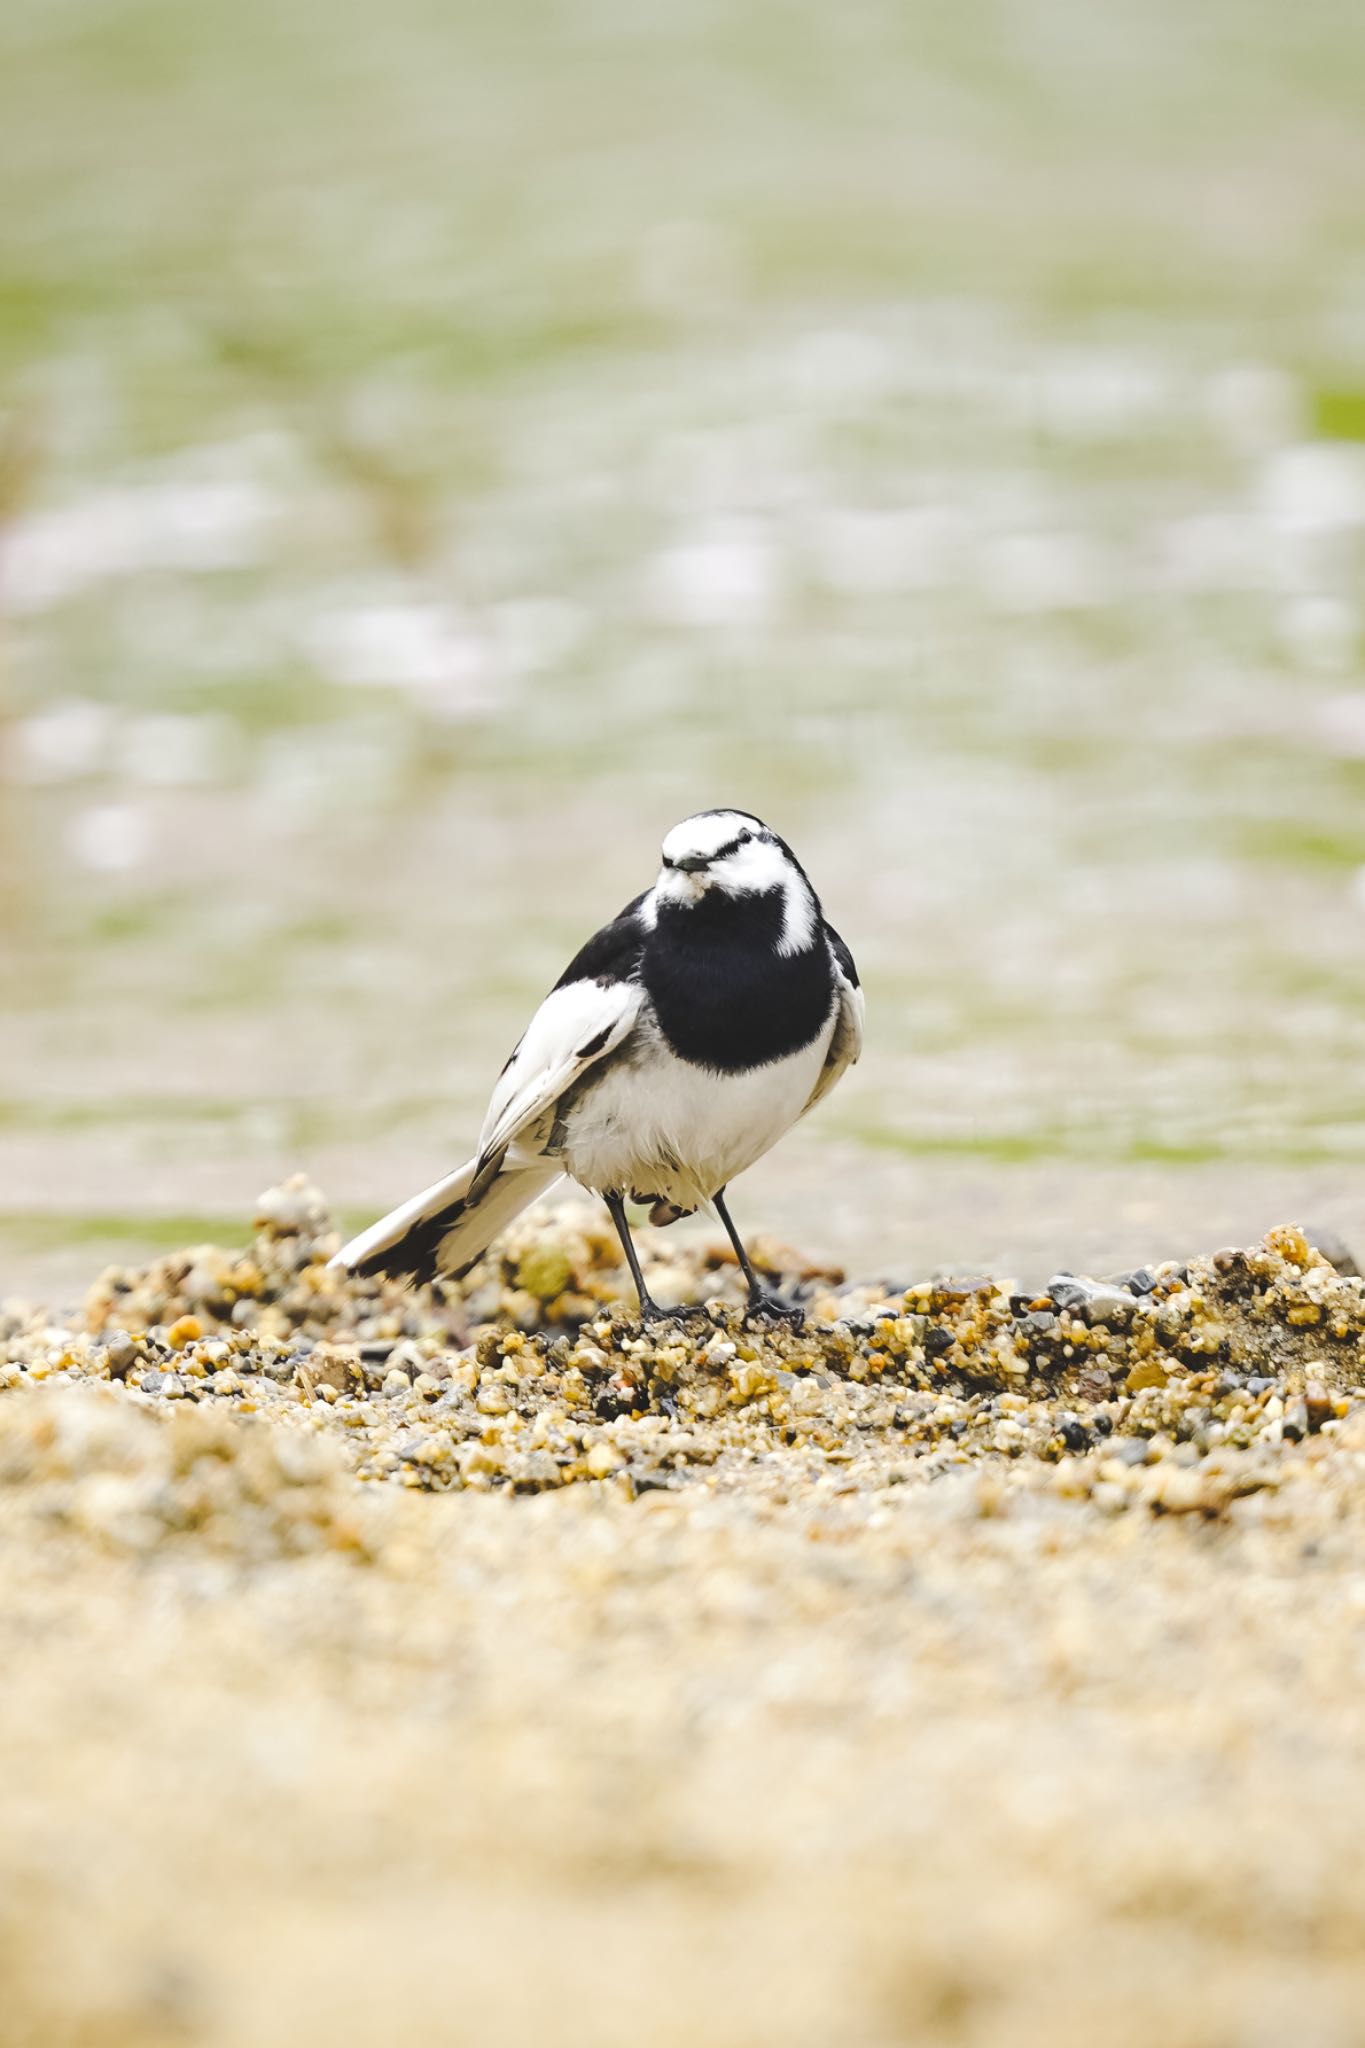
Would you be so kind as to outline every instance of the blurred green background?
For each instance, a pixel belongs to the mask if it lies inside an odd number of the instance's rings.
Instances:
[[[992,0],[942,5],[377,0],[7,0],[0,45],[0,1291],[72,1283],[109,1253],[241,1226],[258,1186],[302,1163],[358,1218],[464,1156],[492,1075],[569,949],[651,878],[662,831],[695,806],[732,801],[764,813],[795,842],[864,966],[872,1007],[865,1065],[749,1184],[740,1213],[863,1264],[1137,1257],[1174,1234],[1258,1228],[1299,1206],[1352,1230],[1365,1158],[1365,27],[1358,0]]]

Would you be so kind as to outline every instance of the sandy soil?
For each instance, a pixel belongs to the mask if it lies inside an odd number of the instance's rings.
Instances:
[[[249,1257],[173,1259],[94,1289],[81,1331],[9,1321],[0,1419],[0,1965],[0,2042],[121,2044],[322,2042],[805,2043],[1355,2043],[1365,1994],[1365,1787],[1357,1738],[1365,1649],[1365,1398],[1358,1387],[1365,1294],[1288,1234],[1247,1261],[1159,1271],[1070,1313],[990,1294],[919,1292],[848,1328],[824,1319],[876,1290],[837,1296],[813,1273],[807,1336],[746,1336],[722,1307],[716,1331],[639,1352],[605,1250],[587,1234],[528,1234],[457,1303],[335,1300],[313,1276],[320,1238],[259,1235]],[[549,1490],[517,1495],[480,1476],[482,1448],[521,1441],[551,1409],[577,1431]],[[477,1408],[471,1463],[423,1466],[410,1445],[390,1484],[359,1484],[385,1434],[455,1438]],[[501,1319],[473,1352],[435,1335],[441,1317],[486,1308],[501,1288]],[[577,1288],[599,1304],[556,1353],[556,1304]],[[646,1370],[671,1372],[675,1416],[660,1406]],[[692,1276],[727,1299],[733,1282],[720,1265]],[[1016,1328],[1034,1346],[1008,1394]],[[1055,1434],[1070,1416],[1085,1440],[1073,1457]],[[638,1390],[604,1406],[609,1371]],[[220,1313],[255,1286],[249,1318]]]

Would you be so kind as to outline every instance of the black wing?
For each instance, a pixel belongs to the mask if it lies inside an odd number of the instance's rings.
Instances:
[[[823,925],[838,966],[851,987],[858,988],[861,983],[851,951],[839,933],[826,919]]]
[[[824,930],[834,958],[837,1007],[834,1028],[825,1064],[806,1105],[807,1111],[825,1096],[848,1068],[858,1060],[862,1048],[865,1011],[865,1001],[851,951],[837,931],[824,920]]]
[[[589,939],[570,962],[554,986],[558,989],[580,980],[619,981],[633,979],[637,974],[647,931],[638,913],[647,893],[642,891],[618,916]]]

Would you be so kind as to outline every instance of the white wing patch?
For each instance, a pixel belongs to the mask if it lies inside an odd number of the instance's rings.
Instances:
[[[838,1003],[834,1029],[825,1063],[802,1113],[807,1113],[830,1091],[849,1066],[856,1063],[861,1053],[864,1033],[865,999],[862,987],[849,981],[836,962],[835,974]]]
[[[619,1046],[636,1023],[643,997],[641,988],[635,983],[580,980],[552,991],[539,1008],[494,1089],[480,1135],[479,1156],[482,1161],[508,1145],[550,1110],[586,1069]]]

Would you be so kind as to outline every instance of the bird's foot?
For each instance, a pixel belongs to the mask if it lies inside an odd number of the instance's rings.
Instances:
[[[642,1330],[666,1323],[685,1326],[699,1321],[708,1324],[712,1321],[710,1310],[704,1305],[700,1304],[664,1307],[647,1295],[640,1298],[639,1309]]]
[[[796,1333],[803,1329],[805,1322],[805,1311],[796,1304],[762,1290],[756,1290],[750,1294],[744,1317],[746,1326],[752,1323],[783,1324]]]

